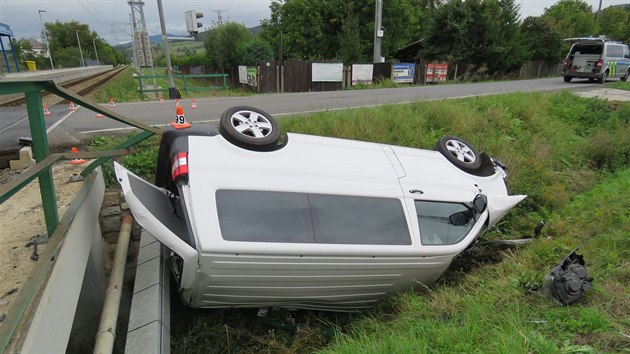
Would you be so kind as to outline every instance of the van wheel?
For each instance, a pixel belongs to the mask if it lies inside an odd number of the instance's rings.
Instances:
[[[479,175],[481,172],[481,166],[482,164],[480,156],[474,148],[470,144],[459,138],[451,136],[445,136],[438,141],[435,146],[434,149],[442,154],[447,160],[460,169],[468,173],[475,175]]]
[[[626,73],[622,78],[621,76],[621,81],[627,81],[630,77],[630,68],[629,68]]]
[[[606,82],[608,75],[608,71],[606,71],[602,74],[601,78],[599,78],[598,82],[602,84]]]
[[[564,78],[563,76],[564,82],[569,83],[572,81],[572,77],[568,76],[564,76]]]
[[[279,127],[275,119],[269,114],[257,108],[245,106],[239,106],[230,108],[223,112],[219,124],[219,131],[224,138],[235,145],[249,150],[258,151],[268,151],[275,150],[278,146],[278,142],[281,136]]]

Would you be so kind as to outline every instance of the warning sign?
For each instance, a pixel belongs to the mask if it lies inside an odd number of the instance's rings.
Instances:
[[[438,64],[427,64],[426,73],[426,78],[425,82],[446,82],[447,80],[448,64],[442,63]]]

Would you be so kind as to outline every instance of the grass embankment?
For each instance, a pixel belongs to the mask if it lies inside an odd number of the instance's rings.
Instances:
[[[614,352],[630,348],[630,224],[630,104],[612,105],[597,99],[580,98],[568,92],[554,93],[522,93],[322,113],[281,119],[281,126],[286,131],[339,137],[430,149],[442,135],[457,135],[504,161],[510,167],[508,180],[513,194],[529,194],[527,198],[488,234],[488,238],[522,238],[532,234],[534,226],[543,219],[547,224],[542,237],[519,249],[500,251],[480,248],[477,255],[461,263],[467,267],[452,267],[441,282],[421,293],[407,292],[381,303],[376,309],[360,314],[337,314],[307,311],[297,321],[304,324],[299,332],[269,327],[256,328],[256,310],[194,310],[184,308],[176,299],[173,304],[172,348],[174,352],[304,352],[315,351],[351,353],[494,352],[554,352],[581,351]],[[580,247],[594,282],[594,288],[577,304],[562,309],[537,292],[531,293],[525,289],[541,283],[546,272],[576,247]],[[327,330],[335,329],[335,335],[327,336]]]
[[[139,90],[139,80],[131,75],[136,71],[130,67],[105,85],[98,88],[87,96],[99,103],[105,103],[109,102],[110,98],[114,98],[116,102],[128,102],[141,101]],[[222,81],[211,82],[207,82],[203,79],[189,78],[186,79],[186,86],[191,90],[187,92],[184,89],[184,80],[181,78],[174,78],[174,86],[180,89],[183,98],[219,97],[252,95],[252,93],[245,90],[237,89],[201,89],[211,86],[222,85]],[[164,78],[156,78],[155,83],[166,91],[161,93],[164,98],[168,98],[168,89],[169,85],[164,68],[155,68],[155,75],[153,75],[152,69],[144,69],[144,76],[165,76]],[[150,100],[155,100],[159,98],[160,93],[149,93],[145,93],[145,99]],[[145,79],[145,85],[154,85],[154,79]]]
[[[607,83],[606,86],[608,88],[612,88],[624,90],[629,90],[630,92],[630,81],[622,82],[624,81],[615,81],[617,82]]]

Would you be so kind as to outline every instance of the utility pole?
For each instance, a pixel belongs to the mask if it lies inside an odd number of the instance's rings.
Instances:
[[[130,15],[132,26],[132,40],[134,52],[134,65],[137,72],[142,76],[144,75],[142,67],[150,67],[154,76],[155,74],[152,58],[152,53],[143,8],[145,4],[143,0],[128,0],[127,2],[131,9],[131,15]],[[145,84],[144,79],[140,79],[140,86],[144,89]],[[154,77],[153,80],[154,86],[157,87],[156,79]]]
[[[97,49],[95,44],[95,40],[93,38],[93,44],[96,58],[97,62],[97,65],[100,65],[100,62],[98,56]]]
[[[85,66],[85,64],[82,52],[80,41],[78,33],[78,30],[75,30],[76,36],[77,37],[78,45],[80,53],[81,63],[84,68]]]
[[[229,12],[229,10],[211,10],[211,12],[213,12],[217,14],[217,20],[215,24],[215,27],[220,27],[223,23],[223,21],[222,14],[225,13]]]
[[[45,42],[46,42],[47,53],[50,61],[52,71],[54,68],[52,57],[50,52],[50,48],[49,42],[47,36],[46,30],[43,22],[41,13],[44,12],[46,12],[46,10],[38,10],[39,15],[43,33],[44,33]]]
[[[169,99],[178,98],[179,94],[178,90],[175,86],[172,74],[172,67],[169,49],[167,34],[165,25],[163,8],[162,4],[162,0],[157,0],[159,16],[161,28],[163,42],[163,46],[165,53],[165,57],[167,68],[166,70],[167,72],[169,83]]]
[[[599,3],[599,5],[597,15],[597,21],[599,24],[601,14],[602,2],[602,0],[600,0]]]
[[[376,0],[375,5],[375,19],[374,40],[374,44],[373,63],[379,63],[382,61],[381,50],[381,41],[383,36],[382,23],[382,0]]]

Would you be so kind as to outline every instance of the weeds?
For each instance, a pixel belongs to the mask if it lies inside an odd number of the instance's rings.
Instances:
[[[280,124],[285,131],[369,141],[428,149],[443,135],[457,135],[509,165],[508,180],[512,194],[529,194],[528,198],[487,234],[487,238],[520,238],[530,236],[540,219],[547,223],[543,236],[522,248],[479,255],[473,267],[453,268],[441,282],[419,293],[410,291],[382,302],[374,309],[358,314],[336,314],[305,311],[300,331],[266,327],[254,330],[255,310],[195,310],[184,308],[175,298],[172,343],[173,352],[292,353],[316,351],[342,353],[523,352],[614,352],[630,348],[630,341],[619,333],[630,333],[630,323],[627,316],[630,310],[630,173],[630,104],[610,105],[604,101],[580,98],[567,92],[497,95],[459,100],[383,106],[376,108],[318,113],[281,119]],[[538,292],[525,291],[528,287],[539,285],[547,271],[575,247],[580,247],[594,280],[594,288],[575,306],[559,307]],[[142,154],[123,162],[136,172],[151,173],[155,163],[155,140],[147,142],[152,153]],[[93,142],[93,148],[116,145],[111,137]],[[334,336],[325,335],[333,328]]]

